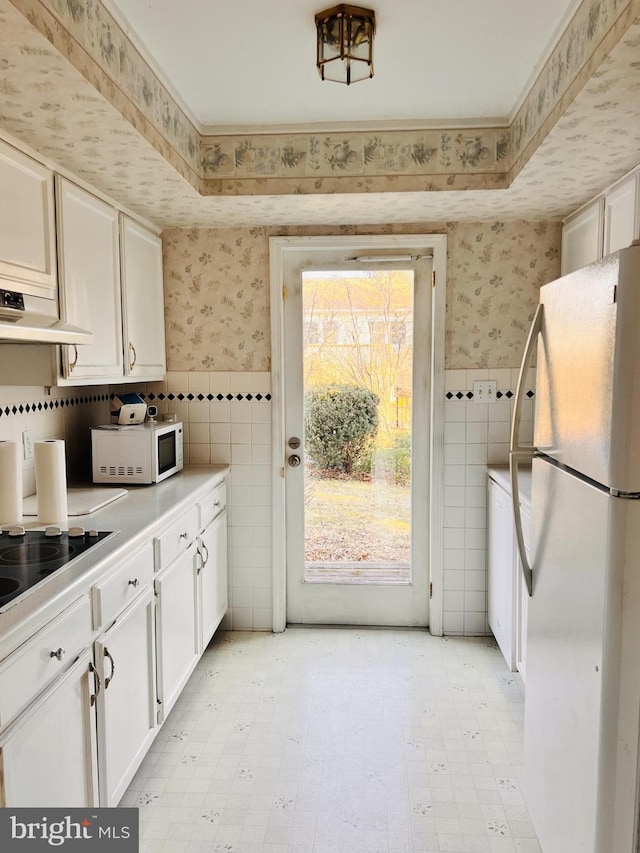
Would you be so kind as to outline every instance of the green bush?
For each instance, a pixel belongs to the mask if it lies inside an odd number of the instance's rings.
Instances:
[[[360,462],[366,468],[366,458],[378,429],[378,409],[379,397],[369,390],[355,386],[332,386],[321,387],[305,394],[305,449],[310,458],[321,469],[350,475]]]
[[[394,434],[393,443],[394,465],[394,479],[399,484],[408,484],[410,480],[411,468],[411,437],[409,432],[398,432]]]

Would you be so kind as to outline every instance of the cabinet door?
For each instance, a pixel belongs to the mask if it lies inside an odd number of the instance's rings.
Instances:
[[[100,805],[109,807],[117,805],[134,775],[156,734],[155,634],[154,623],[154,592],[150,587],[118,618],[114,624],[95,644],[96,665],[102,682],[102,691],[98,700],[98,738]]]
[[[564,225],[562,231],[561,268],[562,275],[578,270],[602,257],[603,206],[603,202],[600,198]]]
[[[506,491],[490,479],[488,486],[488,522],[487,545],[488,581],[488,623],[511,671],[516,670],[514,619],[514,577],[515,573],[514,560],[514,534],[510,498]]]
[[[201,535],[199,543],[199,577],[200,625],[201,653],[205,649],[226,612],[228,603],[227,556],[227,520],[225,510],[212,521]]]
[[[58,232],[60,267],[60,289],[61,309],[66,321],[94,332],[94,343],[81,346],[62,346],[63,376],[74,381],[80,379],[123,379],[122,331],[118,237],[118,213],[112,207],[66,180],[57,177]]]
[[[156,580],[157,604],[156,612],[158,697],[160,702],[160,723],[166,718],[196,665],[199,655],[199,639],[197,635],[197,576],[196,543],[192,542],[188,549],[169,566],[159,574]]]
[[[128,217],[120,214],[123,308],[125,353],[125,374],[133,378],[160,379],[164,377],[166,368],[162,258],[162,244],[160,238]]]
[[[640,175],[635,175],[630,179],[626,181],[605,197],[604,222],[604,256],[627,247],[638,237],[640,196]]]
[[[70,668],[46,691],[8,728],[0,739],[0,805],[15,807],[75,807],[94,806],[98,805],[97,788],[95,715],[93,710],[91,693],[95,690],[94,679],[90,672],[92,653],[87,649]]]
[[[0,253],[0,287],[54,299],[56,287],[54,194],[52,172],[8,144],[0,141]]]

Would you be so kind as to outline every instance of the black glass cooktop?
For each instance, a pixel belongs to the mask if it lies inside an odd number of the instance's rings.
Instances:
[[[5,605],[91,548],[110,534],[110,531],[85,530],[80,527],[73,527],[63,532],[58,528],[50,527],[45,530],[25,530],[21,527],[4,528],[0,536],[0,609]]]

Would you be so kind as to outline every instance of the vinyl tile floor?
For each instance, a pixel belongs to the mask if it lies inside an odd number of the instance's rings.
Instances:
[[[139,807],[142,853],[541,853],[519,785],[522,750],[523,688],[520,677],[509,672],[492,638],[436,638],[423,631],[344,628],[290,628],[282,634],[232,632],[216,634],[160,732],[120,804]]]

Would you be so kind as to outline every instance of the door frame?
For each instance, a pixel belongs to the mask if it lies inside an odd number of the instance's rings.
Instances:
[[[269,237],[270,277],[272,441],[272,516],[273,532],[272,555],[273,603],[273,632],[283,632],[286,627],[286,542],[284,452],[285,443],[284,422],[284,342],[283,283],[285,256],[289,253],[316,249],[341,251],[410,254],[432,251],[433,257],[432,345],[431,360],[431,419],[429,526],[429,577],[431,591],[429,630],[433,635],[442,636],[444,445],[444,356],[445,332],[447,236],[440,234],[409,234],[405,235],[359,235],[320,237]]]

